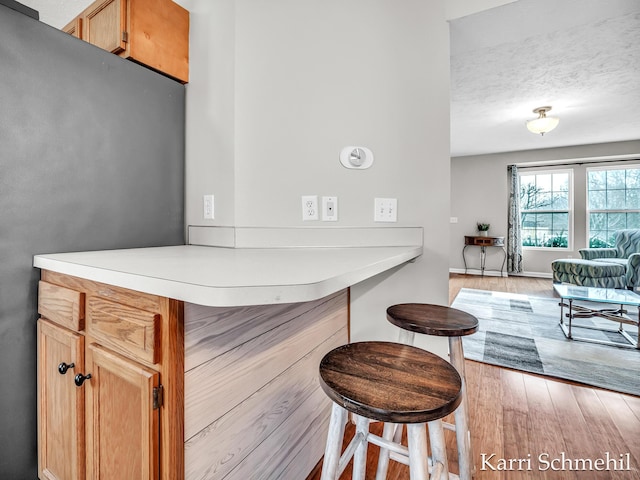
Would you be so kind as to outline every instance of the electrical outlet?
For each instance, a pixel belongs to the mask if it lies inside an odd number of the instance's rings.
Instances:
[[[397,199],[393,198],[374,198],[374,222],[397,222]]]
[[[315,195],[306,195],[301,197],[302,203],[302,220],[307,221],[318,220],[318,197]]]
[[[338,221],[338,198],[333,196],[322,196],[322,221]]]
[[[203,200],[203,215],[204,219],[211,219],[211,220],[215,218],[214,201],[214,195],[204,195]]]

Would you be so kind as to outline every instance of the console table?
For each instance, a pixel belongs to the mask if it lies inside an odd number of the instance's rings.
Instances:
[[[463,260],[465,268],[465,275],[467,271],[466,251],[468,247],[473,246],[480,248],[480,264],[481,274],[484,276],[486,259],[486,247],[499,247],[503,253],[503,260],[499,271],[502,277],[507,255],[504,242],[504,237],[500,236],[496,237],[492,236],[465,236],[465,244],[462,251]]]

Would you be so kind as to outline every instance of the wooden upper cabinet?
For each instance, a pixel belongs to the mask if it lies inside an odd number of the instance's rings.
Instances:
[[[83,39],[82,24],[82,20],[80,17],[76,17],[64,27],[61,29],[66,33],[77,38]]]
[[[78,16],[82,30],[82,39],[100,48],[136,62],[169,76],[183,83],[188,82],[189,48],[189,12],[171,0],[97,0]]]
[[[39,440],[38,465],[39,479],[44,480],[81,480],[85,478],[84,390],[75,386],[74,376],[84,368],[84,336],[60,327],[46,320],[40,319],[37,324],[38,359],[38,432]]]
[[[91,5],[84,13],[82,20],[84,30],[83,35],[83,39],[92,44],[104,50],[118,54],[126,49],[127,32],[126,17],[127,10],[126,0],[101,0]]]

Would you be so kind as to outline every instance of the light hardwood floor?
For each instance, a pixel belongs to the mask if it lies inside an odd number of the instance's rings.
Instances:
[[[471,419],[472,439],[475,451],[476,480],[525,480],[540,479],[563,480],[640,480],[640,397],[625,395],[466,360],[466,369]],[[503,278],[452,274],[450,278],[450,304],[462,287],[554,297],[550,279],[518,277]],[[615,467],[626,469],[628,460],[629,471],[596,471],[576,470],[599,458],[606,458],[607,452],[612,459],[617,460]],[[409,480],[408,467],[391,461],[388,480]],[[374,479],[378,448],[369,445],[366,480]],[[451,432],[446,432],[451,472],[457,472],[455,438]],[[498,470],[499,459],[513,459],[510,470]],[[320,480],[321,463],[310,475],[306,480]],[[352,478],[349,466],[340,479]],[[353,428],[348,426],[345,442],[353,435]],[[381,432],[381,424],[374,424],[372,431]],[[483,453],[487,463],[482,463]]]

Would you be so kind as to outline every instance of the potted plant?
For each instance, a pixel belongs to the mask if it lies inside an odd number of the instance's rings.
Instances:
[[[477,228],[480,236],[488,236],[488,231],[490,227],[490,224],[486,223],[482,223],[478,222],[477,224]]]

